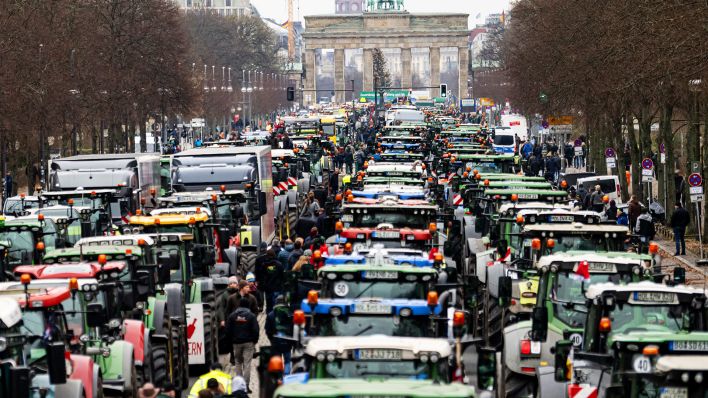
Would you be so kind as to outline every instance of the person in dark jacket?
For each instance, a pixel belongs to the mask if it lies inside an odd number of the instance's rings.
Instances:
[[[285,374],[290,374],[291,356],[291,344],[283,340],[275,338],[277,336],[287,336],[291,334],[293,326],[292,321],[292,315],[289,308],[286,304],[283,296],[279,295],[275,300],[275,304],[273,310],[268,313],[265,324],[265,332],[271,344],[274,355],[282,355],[284,359],[285,369]]]
[[[351,147],[347,147],[344,154],[344,162],[346,166],[346,173],[348,174],[352,174],[354,159]]]
[[[286,265],[286,269],[292,269],[293,266],[299,259],[303,254],[303,238],[297,238],[293,245],[293,249],[288,259],[288,263]]]
[[[239,303],[239,308],[230,315],[227,324],[228,336],[233,346],[235,361],[235,367],[236,375],[242,375],[248,386],[250,381],[251,363],[255,350],[255,346],[259,339],[260,331],[258,322],[256,317],[249,308],[249,303],[242,299]]]
[[[628,209],[627,209],[629,220],[629,224],[632,228],[635,226],[637,218],[641,215],[642,208],[635,195],[632,195],[628,204]]]
[[[292,140],[290,138],[288,134],[286,133],[283,138],[283,142],[282,140],[283,145],[283,149],[294,149]]]
[[[610,200],[608,206],[605,210],[605,215],[606,213],[607,220],[616,221],[617,217],[618,209],[615,200]]]
[[[682,206],[680,202],[676,202],[674,212],[671,218],[670,224],[673,229],[676,249],[675,256],[686,254],[685,233],[687,227],[690,222],[690,216],[687,210]]]
[[[637,219],[635,226],[634,224],[635,232],[640,236],[640,240],[642,244],[642,252],[645,252],[644,248],[648,247],[650,240],[654,239],[655,234],[655,230],[654,223],[647,209],[643,207],[641,215]]]
[[[270,312],[273,307],[275,297],[281,293],[285,282],[284,275],[284,268],[277,259],[272,249],[268,249],[267,252],[266,259],[262,265],[263,268],[260,271],[256,276],[259,288],[261,290],[265,293],[266,312]]]
[[[258,314],[258,303],[256,297],[250,293],[250,287],[249,283],[245,280],[238,281],[238,290],[234,293],[229,295],[227,302],[227,313],[230,314],[238,308],[240,307],[240,302],[244,300],[248,302],[248,307],[254,314]]]

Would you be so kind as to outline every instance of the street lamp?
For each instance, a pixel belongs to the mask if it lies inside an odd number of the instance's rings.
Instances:
[[[215,84],[215,67],[216,66],[212,65],[212,91],[216,92],[217,88]]]
[[[233,88],[232,84],[231,73],[232,68],[230,67],[228,67],[228,85],[227,90],[229,93],[233,92]]]

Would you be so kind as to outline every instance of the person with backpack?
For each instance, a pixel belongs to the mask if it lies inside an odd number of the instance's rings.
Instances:
[[[260,328],[255,314],[253,314],[249,308],[249,303],[245,300],[241,300],[237,309],[229,317],[227,324],[227,335],[233,346],[235,361],[235,369],[236,375],[242,375],[248,386],[250,382],[251,364],[255,351],[255,346],[258,342],[260,334]]]
[[[655,235],[655,230],[654,223],[649,212],[647,208],[643,208],[641,215],[637,219],[635,227],[635,232],[639,235],[643,253],[644,247],[648,247],[648,243],[653,239]]]

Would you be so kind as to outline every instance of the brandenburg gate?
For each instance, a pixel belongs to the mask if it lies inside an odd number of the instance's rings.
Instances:
[[[374,91],[373,53],[376,48],[382,51],[391,80],[391,87],[411,91],[418,99],[438,97],[440,83],[448,84],[448,97],[463,98],[468,97],[468,14],[412,14],[392,6],[393,1],[382,1],[376,6],[370,1],[369,10],[361,14],[304,16],[306,29],[303,35],[305,46],[305,72],[303,101],[306,106],[324,99],[341,102],[357,99],[361,91]]]

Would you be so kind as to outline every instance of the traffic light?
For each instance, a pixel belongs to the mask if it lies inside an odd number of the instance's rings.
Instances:
[[[295,91],[294,87],[290,86],[288,87],[287,88],[287,100],[290,101],[294,101],[295,99]]]
[[[447,84],[440,84],[440,97],[444,97],[443,98],[447,97]]]

